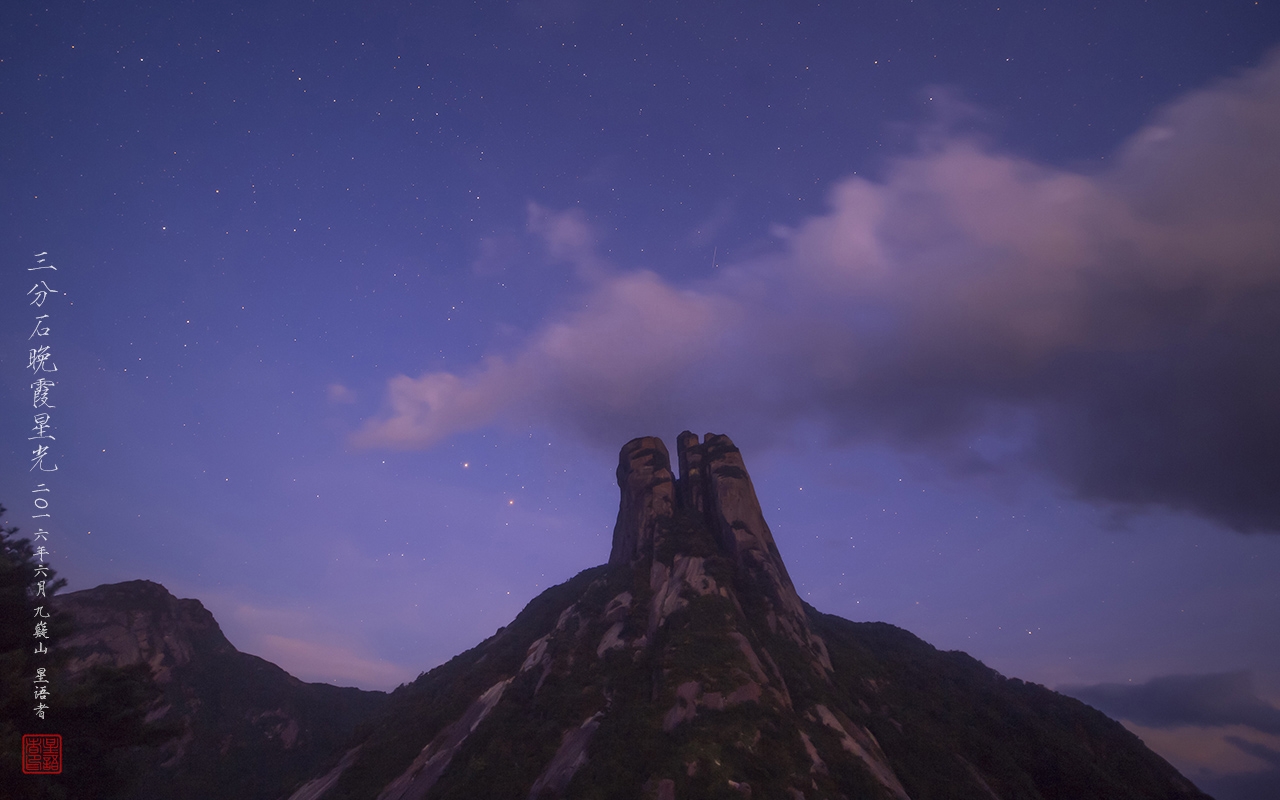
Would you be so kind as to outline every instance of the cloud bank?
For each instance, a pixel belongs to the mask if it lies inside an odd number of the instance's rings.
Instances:
[[[586,286],[577,308],[549,320],[512,353],[488,358],[468,370],[391,378],[386,412],[354,434],[356,445],[424,449],[455,433],[495,424],[540,424],[581,433],[608,443],[709,418],[723,431],[779,430],[797,422],[820,422],[840,441],[885,443],[964,462],[976,435],[1017,431],[1016,463],[1048,472],[1083,499],[1120,504],[1154,504],[1197,513],[1240,530],[1280,531],[1280,216],[1280,53],[1261,66],[1175,101],[1127,141],[1100,171],[1086,173],[1038,164],[961,136],[932,138],[915,154],[893,162],[881,181],[847,178],[832,189],[827,213],[775,231],[782,241],[777,253],[722,267],[714,278],[677,286],[648,271],[603,269],[584,217],[530,206],[529,231],[545,240],[552,254],[575,265]]]
[[[1154,678],[1142,684],[1102,684],[1091,686],[1058,687],[1060,691],[1083,701],[1117,719],[1202,788],[1217,797],[1250,800],[1274,797],[1275,786],[1280,785],[1280,710],[1257,695],[1248,672],[1204,675],[1177,675]]]
[[[1265,701],[1255,693],[1249,672],[1201,675],[1178,675],[1158,677],[1141,684],[1101,684],[1090,686],[1060,687],[1061,691],[1092,705],[1115,717],[1127,719],[1139,724],[1156,728],[1168,728],[1180,726],[1220,726],[1243,725],[1280,738],[1280,710]]]

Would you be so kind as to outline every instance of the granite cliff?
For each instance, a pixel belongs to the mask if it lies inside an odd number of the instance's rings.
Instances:
[[[609,561],[541,594],[493,637],[395,691],[372,727],[290,795],[290,800],[424,800],[428,798],[654,798],[880,798],[887,800],[1055,798],[1205,798],[1198,790],[1118,723],[1074,699],[996,673],[961,652],[940,652],[903,630],[881,623],[856,623],[820,613],[800,600],[762,513],[740,453],[726,436],[683,433],[677,438],[677,477],[665,444],[653,436],[633,440],[622,447],[617,474],[621,497]]]

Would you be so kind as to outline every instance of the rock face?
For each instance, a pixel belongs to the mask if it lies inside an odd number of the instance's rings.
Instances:
[[[1202,798],[1206,797],[1121,726],[1087,706],[1038,686],[1004,678],[961,652],[941,653],[903,630],[879,623],[855,623],[819,613],[800,600],[765,520],[739,451],[726,436],[684,433],[677,438],[678,479],[664,443],[653,437],[636,438],[622,448],[617,474],[621,498],[609,561],[541,594],[495,636],[396,691],[382,721],[293,792],[292,800],[422,800],[426,798],[660,798],[881,798],[885,800],[1028,798]]]
[[[621,493],[620,507],[613,537],[609,564],[630,565],[647,556],[651,557],[656,543],[670,534],[670,522],[675,506],[675,490],[668,452],[662,441],[655,437],[641,437],[626,443],[620,454],[617,478]]]
[[[139,800],[250,798],[276,800],[303,778],[311,776],[339,751],[356,726],[369,718],[385,703],[385,693],[304,683],[268,661],[237,651],[222,633],[212,614],[197,601],[175,599],[162,585],[147,581],[130,581],[57,596],[53,603],[73,619],[75,630],[61,644],[71,654],[67,667],[71,678],[99,664],[119,667],[146,663],[162,695],[147,718],[172,731],[172,737],[162,745],[136,753],[147,777],[136,795]]]
[[[183,669],[197,657],[221,659],[238,652],[225,638],[212,614],[197,600],[174,598],[161,584],[140,580],[107,585],[58,596],[55,601],[59,609],[70,613],[75,621],[75,633],[62,644],[74,654],[68,665],[69,672],[77,673],[97,664],[120,666],[147,663],[160,684],[172,683],[175,669]]]

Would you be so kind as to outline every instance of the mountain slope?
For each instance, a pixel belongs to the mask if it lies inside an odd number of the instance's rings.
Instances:
[[[880,623],[855,623],[819,613],[800,601],[766,523],[738,449],[724,436],[685,433],[678,438],[679,481],[662,441],[647,436],[623,446],[617,475],[622,497],[609,561],[545,592],[487,641],[396,691],[368,737],[294,792],[290,800],[422,800],[426,798],[827,798],[978,798],[1201,798],[1206,797],[1120,725],[1073,699],[1001,676],[962,653],[941,653],[905,631]]]
[[[261,658],[237,651],[222,633],[212,615],[196,600],[178,600],[160,585],[149,581],[130,581],[56,596],[55,607],[72,618],[75,630],[61,645],[71,655],[67,669],[72,678],[97,665],[122,666],[146,664],[162,695],[147,717],[173,733],[163,745],[134,753],[145,778],[136,796],[140,799],[221,800],[225,798],[275,800],[291,786],[312,773],[349,738],[356,726],[384,704],[386,694],[303,682]]]

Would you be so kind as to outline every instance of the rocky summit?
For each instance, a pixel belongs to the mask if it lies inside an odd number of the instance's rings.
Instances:
[[[269,661],[238,651],[225,637],[212,614],[197,600],[176,598],[158,583],[141,580],[106,585],[55,597],[54,607],[71,619],[73,632],[60,644],[68,659],[64,676],[73,683],[100,668],[142,667],[155,687],[155,700],[146,709],[146,720],[152,724],[151,745],[124,754],[138,777],[128,791],[96,792],[94,796],[140,800],[277,800],[334,754],[387,699],[384,693],[302,682]],[[99,751],[86,751],[76,755],[90,760],[105,757]],[[109,741],[111,731],[99,732]]]
[[[1206,797],[1121,725],[1086,705],[1037,685],[1003,677],[961,652],[940,652],[907,632],[884,623],[856,623],[818,612],[800,600],[763,516],[739,449],[724,435],[682,433],[677,439],[678,478],[662,440],[639,437],[622,447],[617,474],[621,498],[609,561],[543,593],[493,637],[394,692],[381,717],[313,779],[298,786],[289,800],[364,800],[600,798],[604,800],[700,798],[840,798],[1012,800],[1016,798],[1202,798]]]

